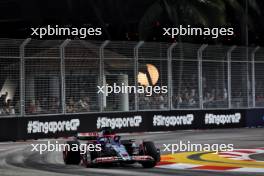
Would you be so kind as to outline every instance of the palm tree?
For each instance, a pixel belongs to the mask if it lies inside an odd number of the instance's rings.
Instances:
[[[247,36],[248,26],[254,27],[248,15],[248,6],[259,14],[261,13],[255,0],[247,0],[243,1],[237,0],[184,0],[186,1],[178,0],[156,0],[148,9],[140,21],[139,26],[139,34],[141,40],[147,40],[152,34],[153,23],[156,21],[161,21],[167,19],[174,26],[178,26],[179,24],[186,25],[201,25],[205,27],[218,26],[225,26],[230,25],[227,16],[227,8],[232,9],[234,15],[236,19],[240,23],[242,36]],[[180,68],[178,77],[182,81],[183,72],[183,64],[184,52],[180,52]],[[182,82],[183,81],[178,82],[177,90],[178,94],[181,92],[182,86]],[[247,45],[248,44],[247,37],[243,37],[243,43]],[[181,42],[181,38],[179,37],[179,41]],[[180,50],[184,50],[181,47]],[[182,47],[182,45],[179,46]]]
[[[243,0],[245,1],[237,0],[184,0],[186,1],[178,0],[156,0],[148,9],[144,15],[141,19],[139,25],[139,35],[142,40],[148,39],[152,32],[153,24],[155,21],[159,21],[165,18],[169,20],[172,25],[177,26],[180,24],[185,25],[201,25],[205,27],[214,26],[218,26],[229,25],[229,21],[227,19],[227,8],[232,9],[234,17],[239,21],[241,25],[241,30],[244,37],[245,35],[245,29],[247,25],[253,28],[253,24],[249,22],[251,22],[250,17],[248,17],[247,11],[245,7],[247,5],[257,13],[260,14],[260,10],[256,1],[257,0]]]

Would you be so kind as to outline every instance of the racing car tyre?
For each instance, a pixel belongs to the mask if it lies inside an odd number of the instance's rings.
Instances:
[[[144,168],[151,168],[156,166],[157,162],[161,161],[160,160],[160,154],[155,146],[153,142],[149,141],[145,141],[147,142],[143,142],[143,144],[145,155],[147,155],[151,156],[154,160],[154,161],[143,162],[141,163]]]
[[[67,164],[71,164],[76,165],[80,164],[80,152],[78,147],[78,151],[75,151],[69,150],[68,146],[66,145],[64,152],[63,150],[63,155],[64,163]],[[79,142],[75,141],[67,141],[66,144],[69,144],[70,148],[70,149],[77,145],[79,146]]]
[[[92,167],[92,157],[91,152],[87,151],[86,152],[83,157],[83,162],[86,168],[87,167],[88,169],[88,167]]]
[[[85,166],[85,167],[89,168],[90,167],[96,167],[96,165],[91,162],[98,157],[98,153],[95,151],[86,151],[86,152],[83,157],[83,162]]]

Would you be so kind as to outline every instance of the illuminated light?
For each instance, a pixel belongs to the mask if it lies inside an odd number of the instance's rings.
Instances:
[[[159,79],[159,72],[158,70],[154,65],[150,64],[146,64],[147,71],[148,73],[139,72],[138,75],[138,83],[143,86],[149,86],[150,84],[154,85],[157,84],[157,83]],[[149,74],[149,79],[148,77]]]
[[[7,101],[9,99],[13,100],[17,86],[17,84],[13,81],[11,79],[7,78],[5,81],[3,86],[0,92],[0,96],[6,93],[7,91],[8,95],[9,96],[7,96],[5,101]]]
[[[146,74],[145,74],[141,72],[139,72],[138,75],[138,83],[140,83],[140,85],[145,86],[149,86],[149,82]]]
[[[151,64],[147,64],[147,69],[150,76],[150,77],[152,84],[153,85],[154,85],[158,82],[159,78],[159,74],[158,70],[155,66]]]

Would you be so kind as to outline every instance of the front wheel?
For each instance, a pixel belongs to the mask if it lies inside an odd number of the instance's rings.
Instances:
[[[98,153],[95,151],[86,151],[85,154],[82,155],[82,163],[83,163],[85,167],[90,168],[88,167],[93,167],[97,166],[93,163],[93,160],[97,158],[98,157]]]
[[[78,150],[79,143],[75,141],[67,141],[65,147],[63,151],[63,157],[64,163],[68,165],[69,164],[78,165],[80,162],[80,151],[75,149],[77,148]],[[73,150],[74,149],[76,150]]]
[[[155,146],[153,142],[149,141],[147,142],[143,142],[143,146],[145,155],[151,156],[154,160],[155,161],[150,161],[142,162],[142,166],[145,168],[151,168],[156,166],[156,165],[160,160],[160,155],[159,151]]]

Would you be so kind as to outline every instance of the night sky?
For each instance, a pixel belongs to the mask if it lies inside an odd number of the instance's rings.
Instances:
[[[53,25],[57,24],[62,26],[73,27],[101,27],[103,32],[103,36],[90,37],[86,39],[91,40],[131,40],[135,41],[140,40],[139,29],[139,21],[155,0],[46,0],[42,1],[30,0],[1,0],[0,5],[0,38],[25,38],[32,37],[30,27],[42,27],[48,25],[48,24]],[[213,40],[209,37],[199,36],[201,37],[183,37],[180,41],[194,43],[216,43],[232,45],[234,44],[241,45],[246,45],[246,38],[241,31],[241,24],[238,22],[241,17],[235,14],[232,10],[227,8],[226,17],[230,23],[226,25],[233,27],[235,31],[235,35],[230,37],[230,36],[221,37],[216,40]],[[259,45],[264,46],[264,35],[263,12],[261,10],[261,14],[258,14],[253,10],[249,8],[250,22],[248,42],[248,45],[252,46]],[[159,41],[172,42],[179,39],[172,40],[171,38],[162,36],[162,28],[166,26],[174,26],[165,15],[151,23],[150,35],[145,39],[149,41]],[[259,9],[263,9],[264,7],[264,1],[258,0],[257,1]],[[51,37],[46,37],[43,39],[64,39],[69,37],[62,37],[55,36]]]

